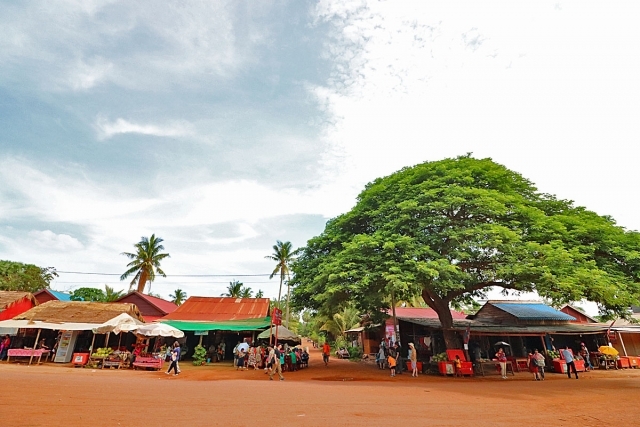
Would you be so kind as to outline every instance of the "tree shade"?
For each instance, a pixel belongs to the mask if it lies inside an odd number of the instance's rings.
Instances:
[[[466,303],[473,297],[484,298],[488,290],[495,287],[518,292],[534,292],[558,304],[586,299],[597,303],[602,315],[628,317],[631,305],[637,304],[640,293],[640,234],[620,228],[611,217],[598,215],[569,201],[538,192],[532,183],[520,175],[490,160],[463,156],[458,158],[420,164],[369,183],[358,197],[356,205],[351,211],[329,221],[323,233],[309,240],[293,267],[295,288],[293,298],[295,305],[329,312],[329,308],[353,302],[361,312],[379,313],[392,291],[400,301],[420,295],[428,306],[437,312],[445,333],[447,347],[458,346],[455,334],[450,331],[452,320],[449,309],[452,303]]]

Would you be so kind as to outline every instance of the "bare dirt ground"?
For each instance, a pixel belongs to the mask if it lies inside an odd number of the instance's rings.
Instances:
[[[413,378],[406,374],[391,378],[373,365],[332,359],[328,368],[323,366],[318,351],[311,354],[310,367],[299,372],[285,373],[286,381],[270,381],[262,371],[235,371],[229,364],[199,367],[182,362],[182,374],[177,377],[149,371],[79,369],[49,364],[28,367],[24,364],[0,363],[0,427],[59,426],[217,426],[299,425],[323,427],[337,425],[362,426],[398,425],[425,426],[498,426],[545,425],[591,427],[640,425],[640,370],[596,371],[582,374],[579,380],[569,380],[562,374],[548,374],[545,382],[533,382],[529,374],[521,373],[505,381],[496,376],[484,378],[447,378],[432,376]]]

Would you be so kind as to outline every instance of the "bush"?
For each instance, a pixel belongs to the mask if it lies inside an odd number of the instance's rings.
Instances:
[[[356,347],[348,346],[347,349],[349,351],[350,359],[355,360],[360,360],[362,357],[362,350],[360,347]]]
[[[206,357],[206,350],[203,346],[199,345],[194,348],[193,361],[194,366],[199,366],[203,365],[204,362]]]

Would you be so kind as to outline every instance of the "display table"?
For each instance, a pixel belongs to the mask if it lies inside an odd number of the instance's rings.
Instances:
[[[133,364],[134,369],[143,368],[152,368],[156,370],[162,369],[165,360],[159,357],[147,356],[137,356]]]
[[[38,364],[40,364],[42,356],[46,356],[45,361],[48,360],[49,354],[50,356],[50,351],[46,349],[39,349],[35,350],[31,349],[9,349],[7,353],[7,362],[9,362],[11,357],[30,357],[28,358],[37,357],[38,359]]]
[[[483,377],[486,374],[492,375],[493,374],[501,374],[500,367],[500,362],[496,361],[483,361],[481,362],[475,362],[475,366],[476,372],[479,372]],[[506,362],[507,373],[511,373],[514,377],[515,375],[513,364],[510,360]]]

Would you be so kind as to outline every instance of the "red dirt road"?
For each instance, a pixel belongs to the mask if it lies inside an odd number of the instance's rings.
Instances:
[[[579,380],[568,380],[564,375],[548,374],[545,382],[533,382],[528,374],[517,374],[514,379],[502,380],[498,377],[457,379],[423,376],[415,379],[406,374],[393,378],[371,365],[331,359],[329,368],[322,366],[318,353],[312,353],[311,367],[300,372],[285,373],[286,381],[269,381],[262,371],[236,372],[229,364],[198,368],[182,363],[183,372],[179,377],[168,376],[161,372],[77,369],[50,365],[34,366],[0,363],[3,385],[0,389],[0,427],[59,426],[216,426],[296,425],[313,426],[350,425],[359,426],[403,425],[420,426],[498,426],[541,425],[593,427],[640,425],[640,369],[584,373]]]

